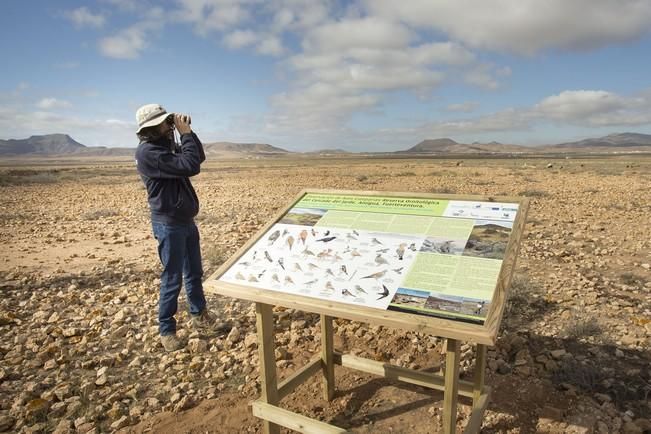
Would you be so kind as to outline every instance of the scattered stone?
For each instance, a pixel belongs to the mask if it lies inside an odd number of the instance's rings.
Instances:
[[[128,416],[122,416],[117,420],[110,425],[111,430],[117,430],[125,427],[129,425],[129,420]]]
[[[239,327],[233,327],[229,333],[226,339],[232,343],[236,343],[240,338],[240,332],[238,328]]]

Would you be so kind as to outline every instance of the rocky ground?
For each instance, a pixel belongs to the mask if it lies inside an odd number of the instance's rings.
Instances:
[[[509,303],[497,345],[489,350],[487,383],[494,389],[481,432],[615,432],[634,433],[651,432],[651,255],[651,157],[603,159],[539,160],[274,160],[208,162],[195,182],[203,207],[199,217],[206,277],[303,188],[325,188],[529,196],[532,201]],[[235,326],[227,335],[194,332],[181,312],[180,334],[187,343],[185,350],[166,355],[157,340],[156,304],[159,269],[142,186],[130,162],[108,162],[29,164],[0,168],[0,307],[0,432],[189,432],[260,432],[261,424],[252,416],[248,403],[259,395],[254,309],[251,303],[210,295],[212,308]],[[330,404],[322,400],[317,376],[282,401],[282,407],[361,433],[403,432],[430,433],[440,432],[442,394],[398,383],[337,367],[337,395]],[[399,365],[433,371],[441,368],[443,341],[431,336],[340,320],[336,321],[335,349]],[[319,348],[318,316],[278,308],[276,315],[277,356],[281,379],[303,365]],[[463,345],[462,375],[472,375],[473,346]],[[468,406],[461,405],[458,423],[460,431],[468,419]]]

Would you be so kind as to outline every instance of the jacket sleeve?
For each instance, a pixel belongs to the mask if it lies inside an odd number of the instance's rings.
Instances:
[[[198,137],[195,133],[196,132],[192,131],[191,134],[194,140],[198,146],[200,154],[200,162],[204,162],[206,158],[202,142],[200,141]],[[183,138],[180,139],[183,141]]]
[[[176,153],[160,151],[157,157],[158,178],[169,178],[190,177],[200,173],[200,165],[205,159],[202,144],[194,134],[185,134],[181,136],[181,153]]]

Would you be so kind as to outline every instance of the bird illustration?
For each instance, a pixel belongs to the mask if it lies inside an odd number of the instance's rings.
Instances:
[[[359,293],[367,294],[367,292],[359,285],[355,285],[354,289]]]
[[[342,295],[346,296],[355,297],[354,294],[351,293],[348,289],[344,288],[343,290],[342,288]]]
[[[272,263],[273,261],[268,251],[265,250],[264,255],[265,253],[265,258],[270,262]]]
[[[307,248],[306,248],[302,251],[302,255],[303,254],[307,256],[312,255],[310,256],[315,256],[315,254]]]
[[[377,254],[376,259],[375,257],[375,262],[379,265],[389,264],[388,263],[388,261],[384,258],[380,255],[382,254]]]
[[[331,269],[329,267],[326,271],[326,274],[335,277],[335,276]]]
[[[281,267],[284,271],[285,269],[284,264],[284,260],[282,257],[278,259],[277,262]]]
[[[272,280],[278,283],[280,283],[280,281],[278,276],[275,272],[272,276]]]
[[[328,236],[330,237],[326,237],[316,240],[317,241],[318,241],[326,243],[331,241],[337,238],[336,236]]]
[[[383,299],[389,295],[389,291],[387,287],[383,284],[382,287],[383,288],[382,292],[377,293],[377,295],[381,295],[380,296],[377,300]]]
[[[294,266],[293,270],[296,271],[302,272],[303,271],[299,263],[295,263]]]
[[[255,261],[257,253],[259,253],[256,251],[258,250],[254,251],[252,258],[252,261]]]
[[[416,247],[415,243],[411,243],[408,248],[410,250],[414,251],[414,252],[416,251]]]
[[[396,253],[398,257],[399,260],[403,260],[403,258],[405,251],[406,244],[402,242],[396,250]]]
[[[311,232],[314,237],[318,236],[317,235],[317,233],[312,227]]]
[[[359,257],[362,256],[357,250],[356,248],[351,252],[351,256],[355,257]]]
[[[306,243],[306,239],[308,235],[308,234],[307,230],[302,230],[299,235],[299,239],[303,242],[304,246]]]
[[[289,250],[291,250],[294,243],[294,239],[291,235],[287,237],[286,242],[289,247]]]
[[[349,232],[346,236],[347,239],[353,240],[357,240],[357,238],[351,234]]]
[[[285,228],[282,234],[282,238],[283,237],[289,233],[290,232],[286,229]]]
[[[346,265],[341,265],[340,270],[342,272],[346,275],[348,275]]]
[[[310,281],[304,283],[304,285],[309,286],[313,285],[314,283],[318,282],[318,279],[314,279]]]
[[[258,274],[258,279],[262,278],[262,277],[267,270],[266,269],[264,270]]]
[[[352,231],[354,235],[359,236],[359,234],[356,230],[352,229],[354,230]]]
[[[324,236],[326,236],[327,237],[330,233],[329,229],[328,231],[327,229],[326,232],[325,231]]]
[[[247,267],[251,265],[251,263],[247,261],[243,262],[238,263],[238,265],[241,265]]]
[[[402,274],[401,273],[404,267],[401,267],[399,268],[391,270],[398,274]]]
[[[245,276],[244,276],[239,272],[237,272],[235,276],[236,279],[241,280],[245,280]]]
[[[387,270],[383,270],[378,272],[377,272],[364,277],[361,279],[372,278],[378,279],[382,277],[386,274]]]
[[[254,275],[250,275],[248,279],[249,282],[258,282],[258,280]]]
[[[331,282],[329,281],[327,281],[325,285],[325,289],[329,290],[330,291],[334,291],[335,289]]]
[[[293,285],[294,283],[290,276],[286,276],[284,280],[285,282],[285,284],[291,284]]]
[[[315,264],[311,263],[308,263],[308,268],[309,266],[310,270],[312,270],[320,268],[320,267]]]
[[[278,230],[276,230],[268,237],[269,245],[272,245],[280,236],[280,231]]]
[[[383,248],[385,249],[380,249],[376,250],[376,253],[384,253],[388,252],[389,248]]]
[[[332,249],[325,249],[318,254],[317,253],[317,258],[322,259],[332,255],[331,254]]]
[[[335,254],[334,260],[337,262],[341,261],[342,259],[343,261],[343,258],[337,254]]]
[[[371,239],[372,243],[380,245],[383,245],[383,243],[376,238],[375,237]]]

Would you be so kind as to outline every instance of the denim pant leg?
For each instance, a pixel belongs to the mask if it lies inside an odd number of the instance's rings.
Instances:
[[[206,308],[206,301],[203,289],[202,282],[203,272],[200,245],[200,238],[197,226],[193,223],[188,228],[188,232],[186,242],[186,252],[183,269],[186,294],[189,306],[190,314],[197,315]]]
[[[180,292],[182,283],[183,261],[186,249],[186,237],[184,228],[180,226],[161,224],[163,223],[153,223],[153,229],[155,237],[158,241],[158,250],[163,270],[161,274],[160,292],[159,297],[159,332],[161,336],[175,334],[176,330],[176,321],[174,317],[178,308],[178,296]]]

